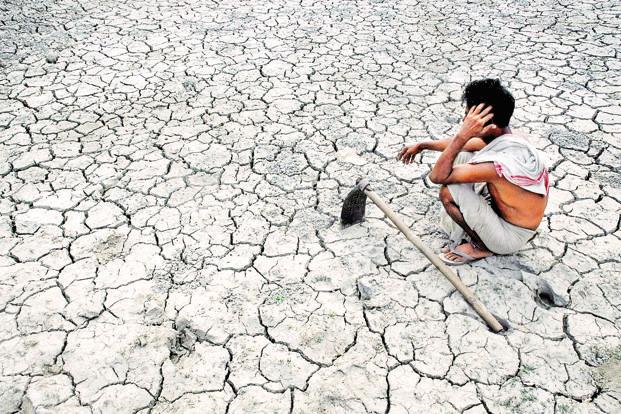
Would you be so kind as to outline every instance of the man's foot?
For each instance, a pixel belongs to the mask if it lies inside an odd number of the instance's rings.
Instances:
[[[486,249],[480,248],[470,243],[464,243],[449,251],[441,254],[440,257],[444,262],[450,265],[459,265],[469,263],[493,255],[493,253]]]
[[[444,246],[441,248],[441,252],[443,253],[447,253],[454,249],[458,246],[465,243],[468,243],[468,241],[464,239],[463,239],[458,243],[459,242],[450,241]]]

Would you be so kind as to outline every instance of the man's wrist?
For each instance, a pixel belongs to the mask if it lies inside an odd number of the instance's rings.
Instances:
[[[472,138],[466,135],[467,134],[457,133],[454,138],[454,140],[459,141],[466,141]]]

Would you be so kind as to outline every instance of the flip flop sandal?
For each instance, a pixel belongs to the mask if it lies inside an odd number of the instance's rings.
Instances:
[[[439,257],[443,262],[451,266],[456,266],[465,264],[473,262],[483,258],[475,258],[465,253],[460,252],[453,249],[449,252],[440,254]],[[453,254],[462,258],[463,260],[458,261],[450,259],[446,256],[449,254]]]

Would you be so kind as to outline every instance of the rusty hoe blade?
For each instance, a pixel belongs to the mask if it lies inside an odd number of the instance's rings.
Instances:
[[[341,213],[341,224],[344,226],[349,226],[364,221],[367,195],[360,188],[356,187],[348,194],[344,201]]]
[[[368,181],[363,178],[359,178],[357,181],[356,187],[349,193],[344,201],[341,213],[341,224],[345,227],[364,221],[367,196],[365,192],[369,185]]]

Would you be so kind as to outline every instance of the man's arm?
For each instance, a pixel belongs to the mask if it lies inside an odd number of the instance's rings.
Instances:
[[[500,179],[500,178],[493,163],[489,162],[476,164],[461,164],[453,167],[449,176],[442,180],[435,181],[430,174],[430,180],[435,183],[444,185],[451,184],[467,183],[488,182],[495,182]]]
[[[491,105],[485,108],[483,103],[475,107],[471,108],[462,125],[459,131],[444,150],[431,171],[429,178],[433,183],[442,184],[448,184],[449,178],[455,180],[455,176],[451,177],[453,170],[453,163],[456,157],[470,139],[475,136],[484,136],[488,129],[491,129],[495,125],[485,126],[486,122],[493,118],[493,113],[491,113]],[[463,182],[474,182],[472,181],[460,181]]]
[[[431,150],[436,151],[444,151],[448,146],[453,138],[448,138],[435,141],[424,141],[420,143],[421,149]],[[473,137],[468,140],[463,147],[463,150],[471,152],[480,150],[487,145],[483,139],[477,137]]]
[[[433,140],[429,140],[405,146],[396,158],[405,164],[409,164],[413,162],[415,156],[424,150],[440,151],[444,151],[451,142],[451,138],[445,138],[447,139]],[[478,151],[485,147],[487,144],[484,140],[478,137],[474,137],[469,139],[464,146],[462,150],[471,152]]]
[[[434,166],[429,176],[430,181],[437,184],[448,184],[448,181],[452,174],[455,168],[453,164],[456,157],[462,150],[468,138],[458,135],[454,137],[446,148],[441,154]]]

